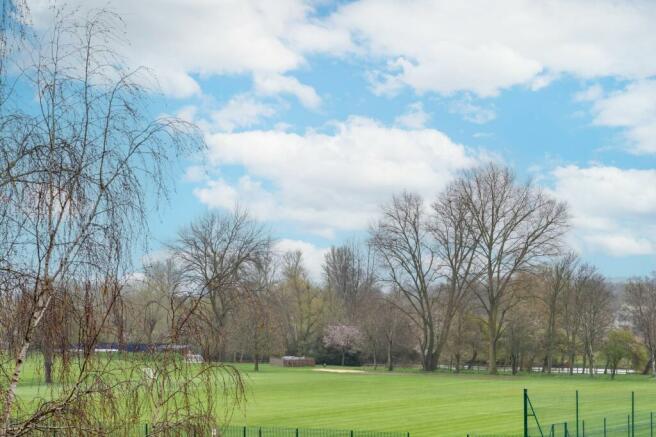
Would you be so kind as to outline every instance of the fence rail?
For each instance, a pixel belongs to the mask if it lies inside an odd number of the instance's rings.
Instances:
[[[410,437],[410,432],[393,432],[352,430],[320,429],[287,428],[271,427],[251,427],[229,426],[223,428],[220,432],[220,437]]]
[[[317,429],[255,426],[205,426],[201,428],[187,427],[172,428],[168,427],[164,428],[146,424],[135,426],[114,428],[110,430],[106,429],[82,430],[51,425],[41,426],[32,433],[47,436],[55,436],[64,437],[81,435],[80,433],[106,436],[111,437],[157,437],[161,436],[200,437],[323,437],[410,437],[410,432],[365,431],[359,430]]]

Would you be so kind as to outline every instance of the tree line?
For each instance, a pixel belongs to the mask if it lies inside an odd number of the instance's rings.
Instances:
[[[493,163],[462,173],[428,204],[417,194],[402,192],[380,207],[378,219],[370,226],[368,238],[331,247],[324,259],[321,278],[310,277],[301,251],[279,253],[269,232],[242,209],[209,213],[182,229],[168,245],[167,258],[148,265],[142,282],[134,283],[125,297],[134,311],[121,321],[134,342],[157,342],[165,338],[176,318],[163,309],[171,301],[197,305],[194,323],[209,335],[196,345],[206,358],[221,361],[252,361],[256,367],[269,356],[298,355],[315,357],[318,361],[335,364],[385,364],[391,371],[396,363],[419,365],[428,372],[447,365],[456,371],[481,365],[496,374],[498,365],[508,366],[514,373],[535,369],[550,373],[555,366],[594,374],[597,365],[614,374],[619,365],[653,371],[656,327],[655,277],[637,278],[618,285],[608,280],[595,268],[567,249],[564,238],[568,229],[567,207],[530,183],[520,183],[510,169]]]

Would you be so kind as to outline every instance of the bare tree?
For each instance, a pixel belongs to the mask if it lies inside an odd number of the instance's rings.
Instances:
[[[563,299],[567,294],[568,290],[572,287],[573,278],[576,271],[578,260],[576,254],[570,253],[557,259],[546,267],[542,272],[542,278],[544,282],[541,292],[537,294],[538,298],[542,301],[546,309],[545,349],[546,357],[546,361],[545,372],[551,373],[554,352],[557,335],[557,319],[563,304]]]
[[[648,351],[652,374],[656,376],[656,272],[649,277],[631,279],[624,287],[625,316],[631,324],[636,333],[640,336]]]
[[[320,292],[312,283],[303,262],[302,252],[298,251],[284,253],[282,260],[282,277],[277,290],[275,301],[275,305],[284,324],[286,349],[288,353],[305,355],[310,353],[314,343],[321,335],[324,313],[323,307],[324,303]]]
[[[176,264],[172,257],[168,257],[164,260],[150,263],[145,266],[145,287],[149,294],[146,299],[144,311],[152,313],[158,320],[161,316],[161,312],[165,313],[165,319],[161,323],[165,324],[167,332],[163,338],[175,344],[179,341],[178,336],[184,333],[190,318],[203,297],[197,295],[194,290],[187,286],[182,268]]]
[[[486,314],[488,341],[488,364],[490,373],[496,373],[497,343],[502,333],[506,314],[515,302],[512,298],[511,285],[516,274],[532,267],[546,257],[558,254],[561,244],[561,238],[567,228],[567,209],[565,204],[558,202],[529,183],[519,185],[514,174],[510,169],[489,164],[483,167],[466,172],[455,183],[466,210],[467,224],[472,234],[477,236],[475,243],[475,262],[482,272],[480,282],[482,287],[477,287],[476,295]]]
[[[351,322],[355,321],[362,296],[368,292],[373,285],[374,279],[370,253],[363,254],[357,243],[351,242],[337,247],[331,247],[328,253],[326,253],[323,267],[324,275],[328,291],[335,294],[342,302],[347,321]]]
[[[383,279],[393,287],[401,291],[408,304],[407,314],[420,332],[419,344],[423,371],[434,371],[439,360],[440,348],[446,340],[439,331],[437,309],[438,279],[437,266],[438,260],[428,232],[423,201],[418,195],[405,192],[397,196],[394,196],[390,204],[381,207],[382,217],[370,230],[371,242],[377,253],[385,273]]]
[[[273,319],[271,300],[277,280],[273,254],[270,250],[252,269],[242,281],[243,293],[236,326],[241,332],[240,338],[244,339],[243,344],[252,357],[254,364],[254,371],[259,371],[259,364],[263,357],[276,349],[274,345],[277,339],[275,325]]]
[[[586,265],[582,265],[577,274],[574,285],[577,289],[580,296],[579,307],[581,337],[584,354],[588,364],[590,376],[594,376],[594,362],[595,354],[601,345],[606,332],[614,320],[613,307],[613,295],[604,277],[593,267]]]
[[[432,214],[429,224],[429,230],[434,241],[435,253],[439,260],[439,272],[446,279],[446,283],[440,286],[442,292],[438,299],[442,308],[441,315],[440,340],[442,344],[438,344],[438,350],[442,349],[449,336],[452,322],[457,313],[463,310],[468,299],[481,275],[482,269],[475,262],[476,249],[480,234],[475,232],[473,227],[467,225],[472,220],[468,217],[469,211],[460,191],[460,187],[455,183],[448,186],[437,198],[432,205]]]
[[[502,343],[506,348],[506,353],[510,360],[512,373],[516,374],[522,368],[531,370],[533,357],[542,351],[540,339],[542,318],[540,312],[541,308],[535,305],[536,301],[532,298],[533,290],[539,279],[536,275],[528,273],[521,273],[512,283],[512,293],[517,302],[507,316],[506,325],[501,338]]]
[[[236,207],[234,211],[227,213],[208,213],[180,231],[177,240],[170,246],[184,273],[186,281],[193,286],[198,297],[207,297],[212,317],[207,317],[208,327],[211,331],[215,340],[219,342],[210,354],[216,358],[220,358],[223,345],[221,341],[226,322],[230,313],[235,310],[241,290],[240,280],[247,270],[258,264],[268,251],[270,246],[270,237],[261,226],[251,219],[247,212]]]

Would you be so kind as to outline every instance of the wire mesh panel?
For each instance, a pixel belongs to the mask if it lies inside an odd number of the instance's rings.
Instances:
[[[410,433],[326,429],[306,429],[298,428],[238,426],[213,427],[209,426],[188,429],[184,428],[158,429],[147,424],[143,425],[109,429],[98,429],[93,432],[94,435],[101,435],[127,437],[166,437],[170,436],[183,437],[313,437],[409,437]],[[65,437],[81,435],[79,430],[65,429],[54,427],[44,427],[34,432],[41,435]]]
[[[562,395],[555,396],[543,393],[530,393],[531,405],[535,408],[536,420],[531,417],[528,418],[528,436],[535,436],[618,437],[653,437],[656,430],[655,416],[656,408],[656,390],[652,384],[636,384],[633,391],[618,392],[616,384],[600,383],[591,390],[569,390],[566,396]]]
[[[233,426],[228,426],[220,429],[219,434],[220,437],[408,437],[410,433],[371,431],[346,430],[324,429],[281,428],[277,427],[255,427]]]

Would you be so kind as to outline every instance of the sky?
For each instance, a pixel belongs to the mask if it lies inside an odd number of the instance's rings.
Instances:
[[[153,251],[173,239],[180,228],[208,210],[230,209],[237,203],[272,230],[280,250],[302,249],[311,273],[318,277],[325,250],[348,239],[364,239],[381,205],[403,189],[419,193],[428,202],[461,171],[491,160],[513,167],[521,181],[529,179],[569,205],[572,217],[569,245],[608,276],[617,278],[646,274],[656,268],[656,31],[656,1],[629,1],[486,1],[358,0],[354,1],[250,0],[75,0],[81,9],[108,7],[122,16],[130,45],[124,48],[128,62],[150,67],[157,77],[162,94],[154,99],[159,111],[193,121],[202,128],[209,148],[180,162],[175,195],[152,216]],[[49,0],[31,0],[30,5],[35,27],[47,26]]]

